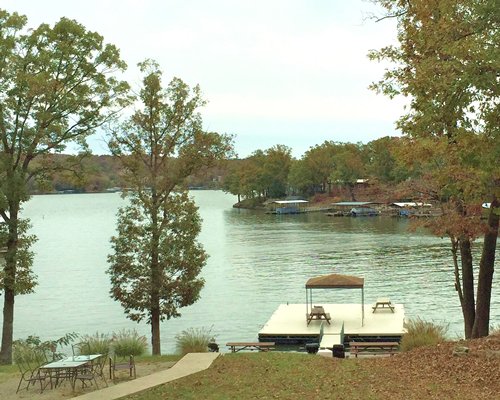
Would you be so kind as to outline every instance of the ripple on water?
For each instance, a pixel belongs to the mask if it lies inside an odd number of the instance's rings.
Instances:
[[[182,310],[182,318],[162,322],[162,343],[164,351],[174,351],[174,335],[190,327],[212,327],[220,343],[237,340],[255,340],[258,332],[280,303],[305,303],[305,283],[310,277],[332,273],[351,274],[365,277],[365,302],[372,302],[378,297],[390,297],[393,302],[404,303],[407,316],[449,322],[451,335],[460,335],[462,331],[460,305],[453,285],[454,279],[448,241],[420,232],[408,232],[408,220],[392,218],[331,218],[319,213],[288,216],[278,216],[231,208],[236,199],[219,191],[192,191],[204,222],[200,239],[210,256],[202,274],[206,282],[198,302]],[[149,336],[149,328],[145,323],[136,324],[126,319],[120,306],[109,297],[109,278],[106,274],[106,258],[110,250],[109,239],[115,232],[115,217],[118,207],[124,203],[117,194],[36,196],[26,206],[25,214],[32,219],[34,232],[40,238],[34,247],[35,255],[34,268],[39,277],[39,285],[34,294],[19,297],[16,301],[15,337],[24,337],[35,333],[49,339],[74,331],[82,333],[105,332],[132,327]],[[314,297],[322,302],[359,302],[360,294],[358,290],[315,291]],[[500,322],[500,284],[495,279],[492,302],[492,321]]]

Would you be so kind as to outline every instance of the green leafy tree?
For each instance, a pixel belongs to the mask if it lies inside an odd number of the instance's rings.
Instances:
[[[354,188],[358,179],[364,178],[365,172],[365,165],[362,150],[362,146],[358,144],[346,143],[338,143],[333,158],[334,168],[330,176],[331,181],[347,187],[351,196],[351,200],[355,201]]]
[[[264,154],[263,175],[263,183],[265,187],[266,197],[277,198],[283,197],[287,195],[288,188],[287,185],[289,172],[292,159],[291,154],[291,150],[289,147],[282,145],[276,145],[266,150]]]
[[[28,188],[34,180],[48,180],[52,171],[71,167],[55,161],[50,155],[61,152],[71,143],[85,147],[85,138],[92,133],[116,112],[115,106],[122,106],[128,86],[111,75],[126,67],[114,46],[104,44],[102,36],[87,30],[75,21],[63,18],[53,26],[42,24],[37,29],[26,30],[27,17],[0,10],[0,215],[5,224],[6,235],[0,245],[7,248],[0,284],[4,294],[3,321],[0,363],[11,364],[14,314],[14,300],[16,295],[31,292],[36,284],[31,269],[32,256],[27,249],[34,239],[27,234],[28,223],[20,218],[21,205],[29,199]]]
[[[336,147],[334,142],[330,141],[325,141],[323,144],[312,147],[305,153],[303,159],[306,165],[306,167],[310,172],[311,179],[316,188],[315,191],[326,192],[331,193],[331,182],[330,178],[334,168],[334,162],[333,158],[335,153]]]
[[[180,316],[179,308],[192,304],[198,299],[204,281],[198,276],[206,262],[207,255],[196,240],[201,225],[196,207],[183,188],[185,180],[191,174],[228,156],[232,149],[231,137],[204,131],[198,109],[204,105],[198,85],[191,89],[180,79],[174,77],[165,90],[162,86],[161,73],[157,64],[149,60],[140,64],[144,77],[139,97],[143,107],[135,112],[130,120],[111,133],[110,149],[120,160],[124,170],[124,179],[130,191],[124,195],[129,199],[129,204],[118,211],[118,235],[111,239],[113,252],[110,256],[108,273],[111,279],[111,296],[123,306],[128,317],[135,321],[146,320],[151,326],[153,354],[160,354],[160,321]]]
[[[479,337],[488,335],[491,294],[500,211],[500,166],[498,162],[500,135],[498,122],[500,118],[500,87],[497,80],[500,75],[500,17],[497,0],[474,1],[470,0],[382,0],[378,1],[387,11],[385,18],[397,18],[399,47],[390,46],[370,54],[374,60],[386,59],[398,66],[387,71],[382,81],[373,87],[391,97],[402,95],[410,97],[410,111],[399,120],[398,125],[406,135],[407,149],[405,159],[425,184],[425,193],[432,198],[442,202],[445,215],[432,226],[436,233],[450,237],[455,268],[455,284],[462,307],[465,337]],[[476,297],[474,293],[473,252],[473,241],[480,236],[484,236]],[[487,223],[483,224],[477,211],[484,199],[491,201]]]
[[[293,194],[308,195],[314,194],[314,183],[312,178],[311,171],[307,167],[306,163],[303,158],[299,160],[292,160],[290,168],[288,182]]]
[[[408,170],[402,162],[400,162],[398,155],[398,151],[402,146],[403,141],[397,137],[383,137],[370,142],[364,147],[368,158],[366,167],[367,169],[367,174],[371,177],[382,183],[398,183],[407,179],[410,175]]]
[[[238,200],[238,204],[241,200],[241,196],[245,194],[245,190],[243,186],[244,160],[231,160],[227,165],[228,170],[224,180],[222,188],[225,192],[230,193],[237,196]]]

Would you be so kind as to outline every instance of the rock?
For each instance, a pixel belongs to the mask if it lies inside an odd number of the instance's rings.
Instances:
[[[469,352],[469,348],[464,346],[456,346],[453,351],[453,356],[463,356],[468,354]]]

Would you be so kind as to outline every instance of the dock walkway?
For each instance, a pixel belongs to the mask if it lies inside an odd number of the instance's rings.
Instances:
[[[206,353],[190,353],[186,355],[171,368],[161,371],[139,378],[85,394],[76,398],[80,400],[112,400],[116,399],[149,389],[156,386],[199,372],[208,368],[220,353],[211,352]]]

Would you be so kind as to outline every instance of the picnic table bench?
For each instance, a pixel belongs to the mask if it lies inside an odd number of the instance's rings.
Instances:
[[[349,342],[350,349],[350,353],[357,357],[360,352],[371,350],[377,350],[385,352],[388,352],[391,356],[395,354],[399,347],[399,342]]]
[[[309,314],[306,314],[307,321],[307,325],[309,325],[312,320],[326,320],[328,324],[330,324],[331,318],[330,314],[325,312],[324,308],[321,306],[314,306]]]
[[[267,351],[273,348],[274,348],[275,342],[229,342],[225,345],[228,346],[231,350],[231,352],[237,352],[245,349],[250,350]]]
[[[390,309],[393,314],[394,312],[394,306],[388,298],[378,298],[374,306],[372,307],[373,311],[372,310],[373,314],[379,307],[381,308],[385,308],[386,306]]]

